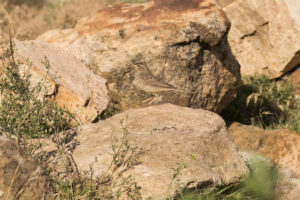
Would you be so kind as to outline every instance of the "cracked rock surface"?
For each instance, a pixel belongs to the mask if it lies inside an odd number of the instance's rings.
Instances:
[[[256,72],[265,74],[272,78],[277,78],[296,67],[300,62],[300,1],[286,0],[266,0],[262,1],[252,0],[238,0],[225,7],[224,10],[232,25],[228,35],[228,40],[231,46],[233,52],[241,66],[241,73],[243,76],[253,74]]]
[[[92,69],[97,74],[106,79],[111,100],[110,106],[113,110],[122,111],[132,108],[149,106],[149,99],[153,98],[152,104],[171,103],[182,106],[207,109],[212,111],[219,112],[233,99],[240,85],[240,78],[239,65],[232,54],[227,41],[227,34],[229,27],[229,22],[223,11],[217,6],[213,0],[192,0],[188,1],[166,0],[156,0],[151,2],[136,4],[120,4],[100,10],[95,14],[80,20],[74,29],[48,31],[38,38],[56,45],[71,53]],[[133,84],[138,77],[135,63],[143,63],[151,81],[139,81],[143,85]],[[160,89],[161,85],[167,84],[177,89],[170,90]]]
[[[106,80],[94,74],[76,58],[71,54],[53,45],[47,43],[41,40],[36,40],[32,41],[15,41],[16,55],[17,60],[21,63],[20,69],[29,73],[32,74],[31,83],[36,84],[41,81],[48,87],[45,95],[55,96],[55,99],[59,106],[65,108],[73,113],[75,118],[81,123],[86,123],[91,122],[97,118],[107,107],[109,102],[108,91],[106,85]],[[49,63],[48,67],[45,63]]]
[[[117,183],[131,176],[144,200],[150,197],[156,200],[161,200],[174,197],[186,189],[207,189],[222,184],[229,184],[235,182],[248,173],[248,169],[242,158],[238,153],[235,146],[228,136],[225,123],[221,117],[214,113],[201,109],[194,109],[176,106],[171,104],[164,104],[144,108],[132,109],[119,114],[95,124],[87,124],[60,134],[61,140],[71,153],[80,172],[89,171],[93,167],[94,177],[110,174]],[[59,156],[59,152],[55,151],[55,145],[49,140],[45,150],[53,156]],[[119,162],[120,154],[116,153],[120,147],[124,160]],[[122,189],[122,184],[115,184],[114,190]]]

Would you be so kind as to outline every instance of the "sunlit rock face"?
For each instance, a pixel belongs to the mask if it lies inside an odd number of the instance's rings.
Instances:
[[[95,14],[80,20],[74,29],[49,31],[38,38],[44,40],[68,51],[88,66],[97,74],[106,79],[111,101],[110,105],[114,110],[123,111],[131,108],[149,106],[149,101],[145,102],[148,98],[157,98],[151,104],[173,103],[177,105],[208,109],[212,111],[219,112],[232,101],[240,84],[239,65],[232,54],[227,41],[227,34],[230,24],[223,11],[211,0],[192,0],[188,1],[170,0],[156,0],[145,3],[135,4],[120,4],[100,10]],[[140,78],[137,74],[136,63],[143,63],[151,81],[135,81]],[[175,89],[160,89],[167,85]]]
[[[41,96],[53,96],[59,106],[71,112],[77,121],[81,123],[88,123],[94,121],[107,108],[109,101],[108,92],[106,84],[106,80],[96,75],[76,58],[71,54],[61,49],[42,40],[35,40],[33,41],[15,41],[15,48],[18,50],[14,53],[16,58],[20,64],[19,68],[22,73],[27,73],[32,75],[30,80],[33,86],[42,83],[46,86],[46,90],[41,92]]]
[[[150,197],[155,200],[174,199],[172,198],[186,189],[204,188],[233,183],[248,173],[248,168],[231,140],[229,139],[225,123],[221,117],[215,113],[201,109],[194,109],[176,106],[171,104],[164,104],[143,108],[131,109],[95,124],[87,124],[60,134],[61,140],[68,149],[71,149],[72,156],[80,172],[88,171],[93,167],[94,177],[112,174],[114,180],[118,183],[122,183],[127,177],[132,176],[139,191],[144,200]],[[111,164],[115,160],[113,147],[120,147],[121,144],[122,152],[127,145],[129,149],[119,167]],[[55,144],[51,144],[51,140],[49,140],[48,151],[51,159],[60,156],[59,151],[55,149]],[[113,190],[117,191],[122,184],[115,184]],[[176,170],[179,170],[179,174],[172,178]]]
[[[266,0],[262,1],[252,0],[238,0],[225,7],[224,10],[231,23],[231,29],[228,35],[228,40],[233,52],[241,66],[241,75],[248,75],[256,73],[256,72],[265,74],[272,78],[277,78],[296,67],[300,62],[300,1],[294,0]]]
[[[247,125],[243,125],[238,123],[234,123],[228,128],[229,135],[240,151],[247,151],[254,152],[258,153],[267,158],[273,161],[278,167],[287,168],[291,169],[296,177],[300,178],[300,165],[299,167],[300,159],[300,136],[295,132],[288,129],[265,130],[257,127]]]

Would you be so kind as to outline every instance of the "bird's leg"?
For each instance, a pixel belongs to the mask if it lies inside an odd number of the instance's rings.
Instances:
[[[155,97],[151,97],[147,99],[141,102],[145,103],[149,101],[152,102]]]
[[[154,97],[152,97],[142,102],[144,103],[150,100],[151,98],[152,100],[147,104],[150,105],[154,102],[157,104],[159,102],[160,98],[158,94],[154,94]]]
[[[151,100],[152,101],[151,99],[153,99],[153,97],[151,97],[141,102],[145,103],[146,103],[146,102]]]

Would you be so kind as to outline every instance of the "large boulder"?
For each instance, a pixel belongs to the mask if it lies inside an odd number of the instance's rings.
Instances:
[[[109,177],[113,177],[116,186],[119,181],[127,180],[130,175],[143,198],[151,197],[156,200],[160,200],[175,196],[184,190],[193,188],[204,189],[222,184],[227,184],[235,182],[248,173],[248,169],[227,134],[226,126],[221,117],[214,113],[200,109],[193,109],[167,104],[136,109],[132,109],[95,124],[85,125],[59,135],[64,146],[70,151],[79,171],[92,171],[94,177],[103,177],[108,173]],[[46,147],[53,157],[58,155],[49,143]],[[122,192],[124,188],[120,188]]]
[[[228,40],[234,54],[241,65],[241,75],[248,75],[256,73],[254,72],[266,74],[271,78],[277,78],[292,69],[300,63],[300,1],[294,0],[266,0],[262,1],[254,0],[237,0],[223,9],[232,24],[231,29],[228,35]]]
[[[296,177],[300,178],[300,135],[288,129],[265,130],[260,128],[248,125],[243,125],[238,123],[234,123],[228,128],[229,135],[232,140],[240,151],[255,152],[269,159],[275,163],[278,167],[285,168],[289,168],[294,173]]]
[[[227,41],[227,33],[230,25],[223,11],[217,6],[213,0],[192,0],[188,1],[170,0],[155,0],[147,3],[131,4],[120,4],[100,10],[94,15],[81,19],[74,29],[49,31],[39,37],[39,38],[69,51],[88,66],[97,74],[107,79],[112,108],[118,111],[123,111],[130,108],[143,107],[151,103],[169,103],[196,108],[203,108],[213,111],[220,112],[234,97],[240,85],[239,65],[233,56]],[[139,75],[137,64],[143,65],[143,75]],[[155,101],[144,101],[155,96]]]
[[[55,96],[56,102],[62,107],[72,112],[79,122],[84,123],[94,121],[107,107],[109,102],[108,91],[106,85],[106,80],[96,75],[92,72],[76,58],[69,53],[53,45],[47,43],[41,40],[29,41],[17,41],[16,39],[15,44],[16,51],[15,56],[21,64],[20,69],[24,74],[24,71],[32,75],[31,80],[33,85],[41,82],[46,85],[48,90],[45,95],[51,96],[51,95]]]
[[[6,200],[27,199],[34,200],[45,199],[50,192],[48,187],[47,180],[42,174],[42,170],[39,166],[37,162],[26,153],[21,150],[4,135],[0,135],[0,196],[0,200]]]

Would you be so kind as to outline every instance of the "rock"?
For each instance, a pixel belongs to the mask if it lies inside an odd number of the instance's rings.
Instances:
[[[58,105],[67,109],[73,113],[78,121],[82,123],[90,122],[94,120],[107,108],[109,101],[108,93],[106,85],[106,81],[102,78],[94,74],[72,55],[67,52],[41,40],[37,40],[33,41],[15,41],[15,48],[17,49],[15,57],[23,64],[20,68],[24,71],[28,71],[32,75],[32,82],[35,84],[42,80],[46,80],[45,84],[49,86],[49,91],[47,95],[55,95]],[[51,66],[47,69],[45,62],[49,62]]]
[[[47,179],[42,175],[42,171],[36,161],[10,141],[6,136],[0,134],[0,196],[0,200],[7,200],[24,199],[37,200],[44,199],[50,191],[47,185]]]
[[[295,200],[299,198],[300,196],[300,179],[293,177],[292,172],[291,172],[287,169],[281,169],[283,170],[279,170],[279,174],[278,178],[279,178],[276,184],[276,190],[279,195],[280,193],[280,198],[283,200]]]
[[[196,188],[204,188],[211,187],[222,184],[227,184],[235,182],[242,176],[248,174],[248,169],[231,141],[228,137],[225,124],[221,117],[214,113],[200,109],[195,109],[180,107],[169,104],[153,106],[144,108],[132,109],[95,124],[84,125],[76,129],[71,130],[61,135],[64,145],[72,152],[72,156],[80,172],[92,170],[94,176],[101,176],[107,172],[120,179],[132,175],[139,191],[144,199],[151,196],[152,199],[159,200],[175,196],[185,189]],[[126,158],[119,163],[122,154]],[[55,151],[48,149],[53,155]]]
[[[224,10],[232,25],[228,35],[228,40],[232,49],[232,51],[241,65],[241,72],[242,76],[253,74],[256,72],[265,74],[272,78],[277,78],[296,67],[300,62],[300,1],[284,0],[266,0],[262,1],[252,0],[238,0],[225,7]]]
[[[233,141],[237,147],[241,151],[249,151],[256,152],[263,156],[273,161],[278,167],[287,168],[291,169],[296,176],[296,177],[300,177],[300,135],[288,129],[265,130],[257,127],[247,125],[243,125],[238,123],[234,123],[228,128],[229,136]]]
[[[74,29],[49,31],[39,37],[39,38],[69,51],[92,69],[95,73],[108,80],[108,87],[111,100],[111,108],[119,111],[123,111],[132,108],[147,106],[151,101],[145,102],[148,98],[156,97],[152,104],[172,103],[178,105],[196,108],[203,108],[213,111],[219,112],[232,101],[241,83],[240,78],[239,65],[232,54],[227,41],[227,34],[229,27],[229,23],[223,11],[217,6],[213,0],[193,0],[189,1],[167,0],[156,0],[147,3],[131,4],[120,4],[100,10],[94,15],[81,19]],[[141,83],[137,74],[137,63],[143,63],[145,72],[150,80]]]

